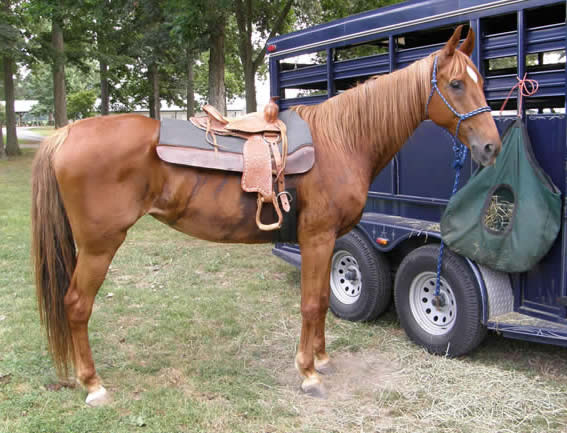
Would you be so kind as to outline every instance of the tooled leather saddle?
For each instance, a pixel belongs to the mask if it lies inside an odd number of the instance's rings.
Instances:
[[[283,220],[282,209],[286,213],[290,211],[290,196],[285,187],[285,174],[296,174],[308,172],[314,162],[314,152],[308,126],[295,112],[287,111],[280,114],[278,107],[273,98],[262,113],[252,113],[242,118],[230,121],[220,114],[214,107],[206,104],[203,108],[205,115],[191,118],[190,122],[181,120],[165,119],[161,121],[160,138],[156,151],[161,159],[171,163],[230,171],[242,172],[241,186],[244,191],[258,193],[257,202],[256,222],[260,230],[267,231],[281,229]],[[277,216],[277,222],[266,224],[261,221],[261,214],[264,203],[271,203]],[[288,125],[293,132],[288,136]]]

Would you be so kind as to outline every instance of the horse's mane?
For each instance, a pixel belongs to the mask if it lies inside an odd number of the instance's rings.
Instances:
[[[401,146],[425,117],[425,106],[431,90],[431,79],[434,56],[439,53],[435,53],[425,58],[417,61],[405,68],[386,75],[376,76],[320,104],[312,106],[297,106],[293,108],[310,124],[315,140],[327,148],[345,151],[354,151],[362,146],[371,147],[384,142],[384,138],[388,139],[388,145]],[[468,57],[457,50],[451,66],[451,75],[463,72],[467,65]]]

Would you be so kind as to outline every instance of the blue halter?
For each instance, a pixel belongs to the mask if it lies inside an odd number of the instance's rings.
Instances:
[[[431,92],[428,99],[426,107],[426,114],[428,114],[428,107],[435,92],[437,92],[442,100],[454,115],[459,119],[457,125],[455,133],[452,137],[453,141],[453,148],[455,152],[456,158],[454,166],[458,165],[463,166],[467,152],[466,147],[458,139],[458,134],[462,121],[484,112],[490,112],[491,108],[488,106],[483,106],[464,114],[457,112],[444,96],[437,84],[438,83],[437,78],[438,56],[436,56],[434,60],[431,84],[432,83]]]
[[[483,106],[464,114],[457,112],[451,105],[441,92],[437,84],[437,73],[438,55],[434,60],[431,84],[432,85],[431,92],[428,99],[426,107],[426,114],[428,114],[428,106],[435,92],[437,92],[442,100],[454,115],[459,119],[456,128],[455,134],[451,136],[453,143],[453,149],[455,156],[453,166],[455,170],[455,179],[451,196],[455,194],[458,188],[461,170],[464,165],[468,151],[467,147],[458,139],[458,135],[461,123],[465,120],[482,113],[491,111],[490,106]],[[434,295],[437,309],[442,306],[442,301],[440,297],[440,281],[442,264],[443,260],[444,243],[441,239],[437,268],[436,285]]]

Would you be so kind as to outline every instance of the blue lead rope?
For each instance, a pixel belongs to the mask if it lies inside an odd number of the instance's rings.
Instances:
[[[437,69],[438,57],[436,56],[434,60],[432,78],[432,88],[426,106],[426,115],[428,112],[428,107],[434,93],[437,92],[445,104],[455,116],[459,119],[454,136],[450,134],[453,144],[453,150],[455,155],[455,159],[452,166],[455,170],[455,178],[451,197],[456,193],[459,183],[461,170],[464,165],[468,151],[467,147],[459,141],[458,136],[460,126],[463,121],[481,113],[491,111],[490,106],[483,106],[464,114],[457,112],[446,99],[440,90],[437,85]],[[434,304],[438,309],[441,305],[440,292],[440,283],[444,249],[444,243],[441,239],[437,267],[436,282],[434,296]]]
[[[451,196],[452,197],[457,191],[460,179],[461,170],[463,166],[468,153],[467,147],[458,141],[454,141],[453,148],[455,155],[455,160],[453,164],[455,171],[455,178]],[[438,260],[437,264],[436,281],[434,295],[434,305],[437,307],[441,306],[441,302],[439,298],[440,292],[440,282],[444,250],[444,242],[441,238]]]

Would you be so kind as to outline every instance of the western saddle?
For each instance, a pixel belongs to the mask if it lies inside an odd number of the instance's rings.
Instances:
[[[241,180],[241,188],[247,192],[258,192],[257,203],[256,223],[260,230],[267,231],[281,229],[283,218],[279,203],[286,213],[290,211],[289,193],[285,189],[284,173],[288,151],[286,125],[278,118],[279,108],[275,102],[275,98],[271,98],[263,113],[257,112],[233,121],[227,120],[217,109],[210,105],[204,105],[203,110],[207,115],[191,118],[191,122],[197,127],[206,131],[206,139],[217,153],[220,147],[215,136],[219,135],[240,137],[246,140],[243,149],[243,174]],[[276,222],[269,224],[264,224],[261,220],[262,207],[264,203],[272,203],[278,218]],[[277,183],[277,192],[273,187]]]

